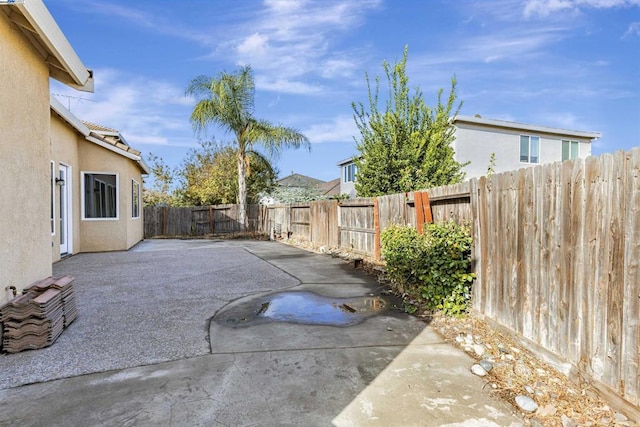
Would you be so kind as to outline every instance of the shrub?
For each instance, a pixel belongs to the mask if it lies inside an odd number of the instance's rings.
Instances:
[[[471,285],[475,275],[470,272],[470,253],[472,241],[468,227],[460,226],[452,221],[438,224],[426,224],[424,234],[419,234],[413,227],[393,226],[382,232],[382,251],[387,267],[387,273],[397,291],[403,293],[409,299],[408,304],[420,305],[429,310],[441,310],[448,315],[460,315],[466,311],[470,296]]]

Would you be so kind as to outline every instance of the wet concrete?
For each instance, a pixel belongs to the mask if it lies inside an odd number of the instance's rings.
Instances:
[[[235,301],[224,307],[214,316],[213,320],[220,325],[232,327],[245,327],[272,322],[282,322],[312,325],[318,325],[344,327],[356,325],[370,316],[382,313],[388,309],[391,303],[379,296],[365,296],[357,298],[344,298],[328,297],[307,291],[287,291],[253,296]]]

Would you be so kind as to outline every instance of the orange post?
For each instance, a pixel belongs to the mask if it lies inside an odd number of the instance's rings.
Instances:
[[[425,223],[433,223],[432,211],[431,209],[429,197],[427,192],[423,192],[422,195],[423,214]]]
[[[422,193],[415,191],[414,194],[414,203],[416,215],[416,228],[419,234],[423,232],[425,220],[424,215],[424,211],[422,201]]]
[[[381,245],[380,232],[379,209],[378,201],[377,197],[373,197],[374,209],[374,213],[373,211],[374,217],[374,257],[376,261],[380,261],[381,257]]]
[[[426,192],[414,192],[414,204],[416,212],[416,228],[419,233],[424,232],[424,223],[432,223],[433,221],[432,213],[428,193]]]

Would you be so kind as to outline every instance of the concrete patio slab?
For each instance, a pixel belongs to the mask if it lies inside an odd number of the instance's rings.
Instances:
[[[483,391],[483,380],[469,373],[471,358],[445,341],[420,320],[392,310],[370,317],[357,325],[346,327],[308,325],[273,322],[235,329],[208,321],[221,307],[238,298],[281,290],[306,290],[329,296],[370,295],[379,291],[379,283],[344,262],[271,242],[236,241],[224,242],[155,241],[145,242],[127,253],[88,254],[70,258],[54,266],[57,273],[77,276],[80,317],[46,353],[39,351],[0,356],[1,372],[12,372],[0,391],[0,424],[25,426],[110,425],[175,426],[212,425],[274,426],[299,425],[403,425],[515,426],[524,424],[510,406]],[[45,366],[47,358],[63,373],[54,373]],[[93,288],[100,298],[91,299]],[[34,380],[41,383],[18,386]]]

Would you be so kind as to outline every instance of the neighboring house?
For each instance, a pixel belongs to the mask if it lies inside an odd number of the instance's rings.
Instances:
[[[486,175],[491,161],[491,154],[495,154],[493,170],[496,173],[514,170],[525,167],[577,158],[584,158],[591,155],[591,145],[594,139],[600,138],[601,134],[597,132],[578,131],[492,119],[486,119],[481,117],[457,116],[452,122],[455,128],[455,140],[452,145],[454,149],[456,161],[462,163],[471,162],[463,169],[466,173],[466,179],[475,178]],[[355,183],[357,171],[354,157],[338,162],[341,172],[340,193],[355,197]]]
[[[310,190],[313,189],[317,189],[326,182],[324,181],[307,176],[295,173],[290,174],[290,175],[280,179],[275,182],[280,187],[302,189]]]
[[[329,198],[332,198],[341,195],[340,190],[340,185],[341,179],[337,177],[336,179],[326,182],[320,186],[322,192],[322,196]]]
[[[0,246],[0,267],[2,286],[0,290],[0,304],[12,297],[14,291],[20,293],[23,288],[52,274],[50,205],[51,201],[50,171],[51,165],[51,122],[49,81],[50,77],[79,90],[93,91],[92,72],[84,66],[41,0],[30,0],[21,4],[0,4],[0,120],[0,157],[4,164],[0,171],[0,181],[4,184],[0,194],[0,228],[2,235]]]
[[[131,148],[118,130],[80,121],[56,99],[51,96],[51,133],[50,190],[52,197],[50,213],[52,239],[52,260],[56,261],[63,256],[79,252],[126,250],[143,239],[142,196],[142,175],[150,172],[138,150]]]
[[[452,121],[455,127],[455,139],[453,146],[456,160],[462,163],[471,162],[464,170],[468,179],[486,175],[490,162],[491,154],[495,152],[495,164],[493,169],[495,173],[509,171],[538,164],[557,162],[577,158],[584,158],[591,155],[591,145],[593,140],[600,137],[601,133],[569,130],[564,129],[477,117],[459,116]]]
[[[324,197],[322,196],[329,196],[331,191],[334,191],[331,186],[327,182],[307,176],[295,173],[289,175],[276,181],[276,189],[269,194],[260,199],[260,204],[269,205],[284,203],[289,203],[302,202]]]
[[[355,180],[356,180],[357,168],[354,162],[357,156],[355,156],[341,161],[336,164],[340,169],[340,184],[339,193],[348,195],[350,199],[356,197]]]

